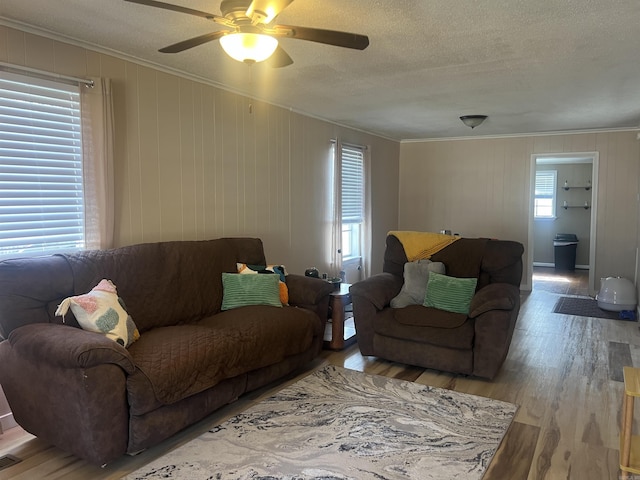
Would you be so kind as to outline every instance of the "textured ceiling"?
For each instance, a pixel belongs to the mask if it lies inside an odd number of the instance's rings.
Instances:
[[[0,0],[0,18],[5,25],[24,25],[112,51],[205,79],[213,84],[307,114],[394,139],[414,139],[640,127],[640,0],[295,0],[274,22],[368,34],[370,41],[369,49],[358,51],[284,38],[280,43],[296,63],[277,70],[261,64],[250,67],[227,58],[217,41],[177,54],[161,54],[158,49],[185,39],[223,28],[206,19],[115,0]],[[219,14],[220,0],[165,0],[171,3]],[[472,131],[457,118],[465,114],[486,114],[489,120]]]

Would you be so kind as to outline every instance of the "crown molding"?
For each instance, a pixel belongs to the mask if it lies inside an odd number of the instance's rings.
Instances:
[[[399,139],[347,125],[287,106],[272,102],[260,97],[253,97],[242,91],[219,83],[205,77],[189,73],[140,58],[117,50],[111,49],[83,40],[65,35],[21,22],[0,17],[0,25],[47,38],[55,41],[59,41],[107,55],[170,74],[207,85],[253,100],[261,102],[279,108],[340,127],[390,141],[402,144],[407,143],[418,143],[448,141],[479,140],[543,136],[623,132],[638,132],[638,137],[640,141],[640,126],[605,129],[535,132],[494,135],[484,135],[434,138]]]
[[[260,97],[251,96],[245,92],[216,82],[204,77],[186,72],[143,59],[117,50],[107,48],[87,41],[57,33],[49,30],[24,23],[0,17],[0,26],[3,26],[46,38],[107,55],[145,67],[152,68],[159,71],[197,82],[253,100],[257,101],[301,115],[328,123],[332,125],[397,143],[401,141],[384,135],[344,124],[287,106],[272,102]]]
[[[623,132],[638,132],[640,137],[640,127],[623,127],[621,128],[599,129],[569,130],[563,131],[536,132],[507,134],[498,135],[450,137],[436,138],[412,139],[403,139],[399,143],[420,143],[446,141],[479,140],[513,138],[530,137],[568,135],[593,134]]]

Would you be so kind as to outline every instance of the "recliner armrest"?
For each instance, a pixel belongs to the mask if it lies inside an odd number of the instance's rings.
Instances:
[[[111,339],[96,333],[65,325],[41,323],[36,323],[23,326],[12,330],[7,341],[16,354],[36,363],[40,362],[64,368],[89,368],[104,364],[115,364],[120,366],[126,373],[131,374],[135,371],[135,366],[132,358],[125,348]]]
[[[374,275],[362,281],[353,284],[350,288],[350,292],[352,296],[359,296],[365,298],[375,306],[378,310],[382,310],[385,306],[389,305],[390,301],[400,292],[403,283],[402,279],[390,273],[385,272]]]
[[[489,311],[496,310],[513,310],[519,303],[519,289],[514,285],[506,283],[494,283],[488,285],[477,291],[471,301],[469,312],[469,318],[475,318]]]
[[[292,305],[317,305],[334,290],[334,285],[321,279],[295,274],[288,274],[286,277],[286,282],[289,293],[289,303]]]

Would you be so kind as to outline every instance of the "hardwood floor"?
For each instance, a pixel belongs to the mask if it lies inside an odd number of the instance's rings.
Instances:
[[[509,355],[499,375],[492,381],[455,375],[398,364],[360,355],[356,344],[340,352],[325,351],[309,368],[314,368],[325,362],[375,374],[388,376],[516,403],[520,406],[515,420],[484,478],[488,480],[550,479],[599,480],[619,479],[620,474],[618,466],[619,430],[623,392],[622,365],[640,365],[640,333],[638,323],[556,314],[551,311],[559,295],[587,295],[587,271],[556,277],[551,269],[535,269],[533,293],[522,295],[522,307]],[[116,479],[196,436],[282,387],[282,383],[250,394],[162,444],[134,457],[126,456],[101,469],[47,445],[18,428],[12,429],[0,436],[0,455],[12,454],[23,461],[0,472],[0,479]],[[636,429],[640,412],[636,408]]]

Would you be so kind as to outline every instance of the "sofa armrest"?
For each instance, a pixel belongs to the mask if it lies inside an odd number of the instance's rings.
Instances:
[[[289,292],[289,305],[295,307],[303,308],[311,311],[315,313],[320,321],[316,337],[316,342],[317,354],[322,348],[323,336],[329,309],[329,296],[335,287],[330,283],[321,279],[294,274],[287,274],[286,281]]]
[[[505,283],[494,283],[488,285],[477,291],[471,301],[469,312],[469,318],[476,318],[483,314],[493,310],[502,310],[509,311],[519,306],[519,289],[513,285]]]
[[[134,366],[128,352],[119,344],[99,334],[66,325],[42,323],[35,323],[19,327],[11,331],[8,339],[0,343],[0,380],[16,422],[25,430],[40,438],[44,442],[56,446],[97,465],[103,465],[123,455],[127,448],[129,432],[129,413],[126,388],[128,373],[133,372]]]
[[[350,292],[352,296],[356,296],[363,297],[374,305],[379,310],[381,310],[390,303],[391,299],[398,295],[402,287],[402,279],[390,273],[381,273],[372,276],[362,281],[353,284],[350,288]]]
[[[374,321],[379,312],[383,310],[400,291],[402,287],[402,278],[387,272],[374,275],[362,281],[353,284],[350,288],[350,292],[352,299],[354,318],[357,335],[358,343],[362,355],[376,355],[376,350],[374,347]]]
[[[86,369],[104,364],[112,364],[119,365],[126,373],[131,374],[135,371],[135,366],[132,358],[127,350],[121,345],[102,335],[66,325],[38,323],[22,326],[12,331],[7,340],[17,355],[31,361],[37,363],[41,362],[64,368],[82,368]]]
[[[520,305],[519,287],[505,283],[490,284],[478,291],[472,300],[469,316],[475,318],[475,334],[473,354],[474,358],[473,375],[491,379],[497,374],[507,355],[519,313]]]
[[[334,290],[333,285],[326,281],[316,278],[295,274],[287,274],[286,281],[289,293],[289,303],[292,305],[302,306],[317,305]]]

